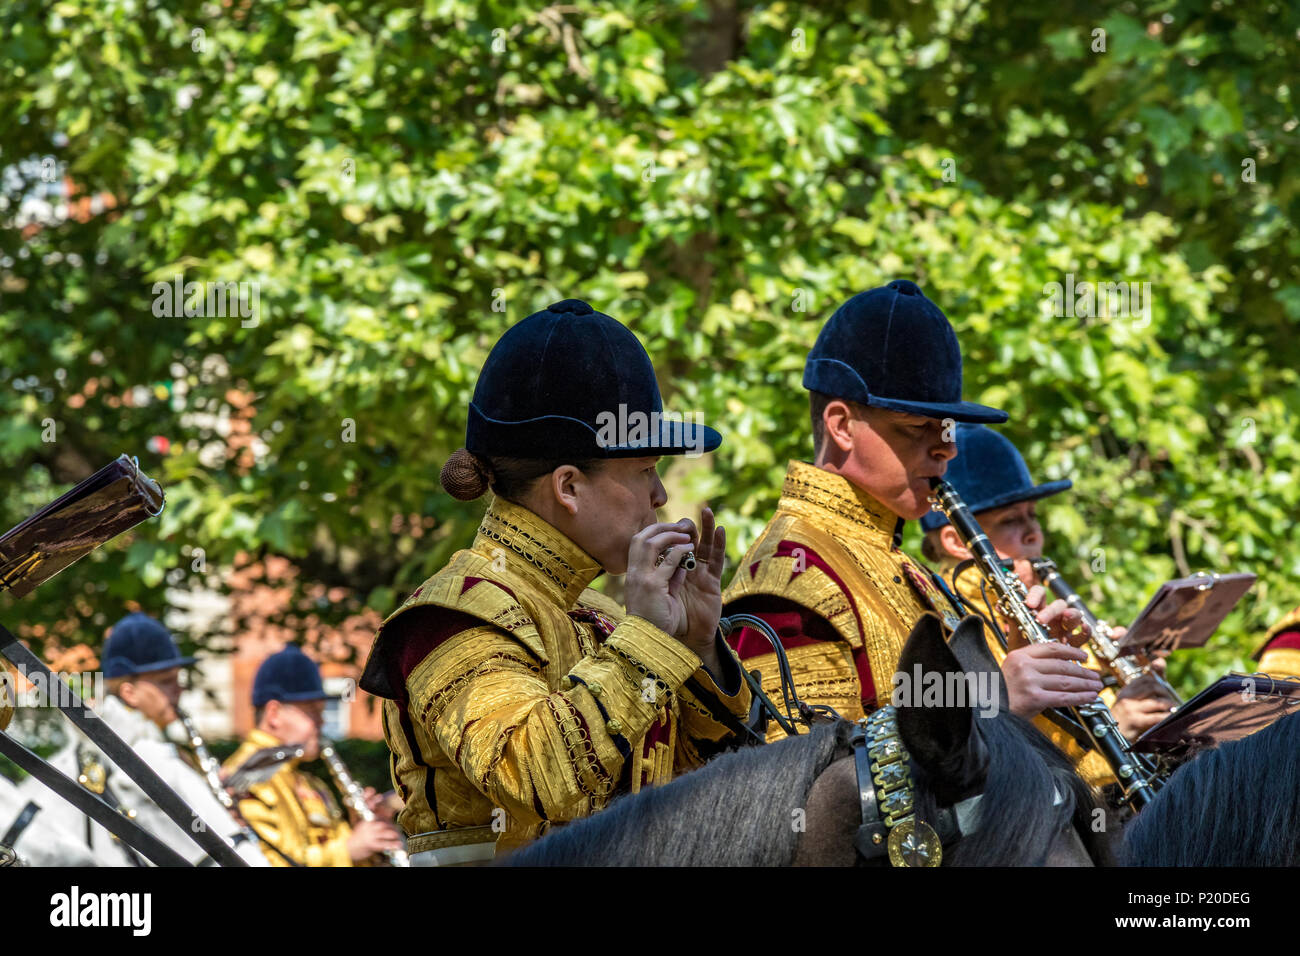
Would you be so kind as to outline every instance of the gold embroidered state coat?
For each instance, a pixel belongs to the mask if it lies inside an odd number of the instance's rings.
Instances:
[[[1300,639],[1296,636],[1300,631],[1300,607],[1289,612],[1276,622],[1267,632],[1263,644],[1254,656],[1258,659],[1260,671],[1276,676],[1300,678]]]
[[[17,694],[16,674],[7,660],[0,658],[0,731],[4,730],[9,724],[14,712]]]
[[[262,851],[273,866],[289,867],[291,863],[311,867],[344,867],[353,865],[346,843],[351,835],[351,829],[326,785],[315,777],[297,770],[298,760],[286,762],[269,780],[250,787],[251,796],[238,801],[237,810],[262,840]],[[241,746],[224,764],[225,771],[232,771],[258,749],[280,745],[282,741],[259,729],[253,729]]]
[[[391,775],[405,806],[399,817],[412,851],[494,841],[500,853],[541,835],[549,826],[581,818],[604,807],[616,795],[663,782],[700,764],[727,743],[748,713],[750,696],[734,660],[720,640],[718,645],[730,693],[724,692],[696,655],[682,643],[588,587],[603,569],[582,549],[531,511],[498,497],[492,501],[470,549],[458,552],[385,621],[376,637],[362,682],[363,688],[385,698],[382,724],[391,752]]]
[[[959,609],[934,584],[926,570],[901,550],[896,541],[904,521],[874,498],[844,478],[805,462],[791,461],[776,512],[742,560],[724,596],[724,615],[746,610],[765,617],[773,598],[796,606],[829,623],[828,639],[807,640],[802,633],[783,641],[799,696],[810,704],[827,704],[847,719],[857,719],[873,708],[878,695],[888,700],[901,651],[917,619],[929,609],[938,612],[950,629],[960,618]],[[781,699],[775,656],[743,633],[732,641],[747,669],[760,668],[764,691],[777,702]],[[769,731],[769,740],[784,736],[775,725]]]
[[[1117,782],[1105,759],[1094,750],[1085,748],[1070,734],[1040,713],[1033,718],[1033,723],[1060,750],[1071,760],[1080,776],[1092,786],[1098,787]],[[977,568],[969,565],[958,578],[953,575],[959,562],[948,557],[941,565],[940,573],[967,605],[984,615],[988,614],[988,604],[992,604],[997,624],[1006,634],[1012,622],[998,609],[996,597],[990,593],[987,604],[980,587],[981,576]],[[999,639],[985,626],[986,641],[1000,667],[1007,655]],[[1102,673],[1101,665],[1090,647],[1085,646],[1088,657],[1083,666]],[[1101,695],[1108,707],[1114,705],[1115,693],[1111,688],[1104,688]]]

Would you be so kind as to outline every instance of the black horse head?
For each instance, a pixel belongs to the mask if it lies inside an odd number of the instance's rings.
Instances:
[[[968,616],[946,641],[940,618],[928,613],[916,622],[901,654],[892,696],[900,737],[911,758],[918,814],[923,818],[981,793],[974,830],[962,837],[949,861],[1017,865],[1041,861],[1072,822],[1095,860],[1102,853],[1091,837],[1090,816],[1096,801],[1066,759],[1037,729],[1011,712],[1003,675],[988,647],[981,620]],[[1014,846],[1006,846],[1006,834],[1019,831]],[[993,833],[1004,844],[996,847]]]
[[[934,795],[941,805],[953,804],[982,790],[989,770],[989,749],[979,728],[978,712],[990,717],[1009,711],[1006,689],[1000,671],[987,646],[979,618],[967,617],[959,626],[947,642],[939,617],[927,613],[915,624],[900,657],[893,697],[900,735],[914,762],[924,769],[935,788]]]

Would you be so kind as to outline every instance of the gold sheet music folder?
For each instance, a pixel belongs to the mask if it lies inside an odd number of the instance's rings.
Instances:
[[[22,597],[97,547],[148,518],[160,514],[164,505],[164,495],[159,483],[145,476],[135,459],[124,454],[0,537],[0,588]]]

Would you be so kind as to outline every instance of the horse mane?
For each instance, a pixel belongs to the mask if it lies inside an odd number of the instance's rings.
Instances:
[[[1090,786],[1075,772],[1071,762],[1032,724],[1007,710],[991,718],[975,718],[975,723],[983,735],[990,759],[975,831],[943,851],[945,866],[1042,866],[1065,828],[1073,825],[1092,861],[1100,863],[1106,859],[1105,847],[1091,823],[1097,803]],[[934,788],[923,768],[913,762],[916,802],[922,819],[935,820]]]
[[[541,840],[508,856],[505,866],[672,866],[695,865],[745,866],[784,865],[793,859],[802,828],[795,826],[813,783],[835,758],[847,754],[851,722],[816,724],[808,734],[725,754],[668,785],[622,797],[594,816],[554,830]],[[979,811],[979,828],[945,853],[945,862],[954,865],[1041,865],[1064,827],[1073,822],[1094,861],[1100,858],[1099,844],[1093,840],[1090,815],[1095,804],[1091,791],[1060,752],[1029,723],[1004,710],[997,718],[975,720],[990,751],[989,773]],[[922,768],[913,763],[918,806],[934,820],[932,788]]]
[[[1130,866],[1294,866],[1300,863],[1300,755],[1300,713],[1289,715],[1250,736],[1203,751],[1176,770],[1154,799],[1125,829],[1123,864]]]
[[[541,840],[508,856],[505,866],[680,866],[684,865],[763,866],[791,861],[799,835],[794,811],[805,806],[806,796],[817,776],[829,765],[844,737],[840,724],[817,724],[808,734],[720,755],[701,768],[665,785],[618,798],[593,817],[553,830]]]

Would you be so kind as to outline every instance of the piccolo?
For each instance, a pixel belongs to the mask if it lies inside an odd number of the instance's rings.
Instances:
[[[346,804],[362,821],[374,821],[376,816],[366,803],[363,788],[356,782],[335,750],[331,742],[322,738],[320,750],[320,756],[328,768]],[[386,850],[383,855],[392,867],[410,867],[410,862],[406,850]]]
[[[947,517],[969,551],[977,566],[997,595],[999,609],[1018,626],[1024,637],[1031,643],[1052,643],[1053,639],[1026,604],[1027,589],[1015,573],[1004,566],[988,538],[956,490],[942,478],[932,477],[930,482],[932,490],[931,503]],[[1126,801],[1137,811],[1151,803],[1161,780],[1153,764],[1142,755],[1133,753],[1104,702],[1099,697],[1087,705],[1068,708],[1085,731],[1097,751],[1107,762],[1117,780]]]
[[[1123,655],[1107,623],[1095,617],[1081,597],[1063,578],[1054,562],[1046,558],[1035,558],[1031,563],[1040,580],[1059,598],[1078,611],[1091,632],[1090,642],[1096,654],[1113,673],[1118,684],[1123,687],[1148,674],[1177,708],[1185,702],[1167,680],[1153,669],[1145,655]]]

